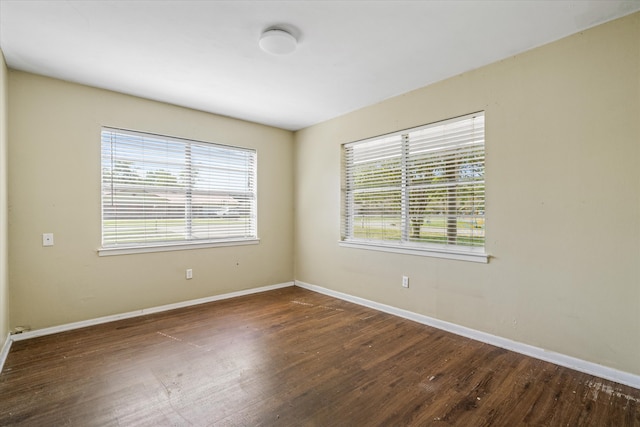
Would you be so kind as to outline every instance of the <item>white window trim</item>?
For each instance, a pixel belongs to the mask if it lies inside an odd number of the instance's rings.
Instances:
[[[339,246],[347,248],[360,249],[387,252],[409,255],[422,256],[473,262],[482,263],[488,263],[490,255],[485,252],[483,248],[475,248],[460,250],[448,249],[436,247],[417,247],[407,244],[396,244],[385,242],[367,242],[342,240],[338,242]]]
[[[345,237],[337,242],[340,247],[395,253],[409,255],[422,256],[488,264],[490,256],[486,251],[486,243],[481,247],[434,245],[422,243],[383,241],[360,239],[356,239],[348,237]],[[443,123],[449,121],[458,120],[484,112],[479,111],[474,113],[441,121],[434,123],[394,132],[388,134],[370,138],[360,141],[362,142],[380,138],[386,136],[400,135],[412,130],[418,130],[439,123]],[[341,194],[341,202],[344,207],[344,196]],[[344,215],[343,211],[341,208],[341,215]],[[345,217],[340,220],[345,222]],[[347,228],[349,223],[347,219]]]
[[[133,254],[162,252],[186,250],[209,248],[235,246],[260,244],[260,239],[247,238],[249,239],[236,239],[220,240],[205,242],[186,243],[182,242],[174,244],[166,243],[155,246],[127,246],[99,248],[97,250],[99,256],[111,256]]]
[[[162,242],[157,244],[149,243],[137,243],[130,245],[101,246],[96,249],[98,256],[110,256],[132,254],[162,252],[186,250],[221,247],[238,246],[260,244],[260,239],[258,236],[258,219],[256,215],[254,226],[255,235],[246,237],[232,237],[219,239],[203,240],[197,240],[191,241],[187,240],[172,242]],[[254,211],[257,212],[258,195],[257,186],[257,150],[238,146],[223,144],[165,135],[155,134],[147,132],[142,132],[107,126],[102,126],[100,131],[111,131],[133,135],[150,136],[154,136],[180,142],[184,142],[200,144],[210,144],[215,146],[253,152],[255,157],[254,182]],[[104,214],[102,213],[103,205],[101,200],[101,234],[104,234]],[[102,192],[102,181],[101,183],[101,194]]]

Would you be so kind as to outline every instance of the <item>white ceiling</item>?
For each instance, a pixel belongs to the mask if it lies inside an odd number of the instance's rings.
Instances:
[[[77,1],[56,0],[36,1],[0,0],[0,45],[9,67],[30,72],[292,130],[300,129],[547,43],[615,18],[640,10],[640,0],[572,1],[535,0],[487,1],[229,1]],[[272,56],[260,50],[258,40],[262,31],[274,25],[285,25],[297,35],[299,44],[295,53],[285,56]]]

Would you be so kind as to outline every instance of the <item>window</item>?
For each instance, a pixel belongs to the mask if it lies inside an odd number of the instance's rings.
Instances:
[[[343,145],[343,186],[342,245],[394,251],[487,262],[484,246],[485,241],[484,114],[483,112]]]
[[[257,243],[256,210],[256,154],[254,150],[103,127],[101,137],[102,192],[102,246],[101,255],[144,251],[177,249],[181,246],[188,248],[204,246],[250,243]]]

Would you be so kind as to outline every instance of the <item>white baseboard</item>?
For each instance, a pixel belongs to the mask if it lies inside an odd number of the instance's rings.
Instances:
[[[294,285],[313,291],[404,318],[462,336],[499,347],[585,373],[640,389],[640,376],[584,360],[540,348],[469,328],[384,304],[365,299],[296,280]]]
[[[294,282],[286,282],[284,283],[244,290],[218,295],[180,302],[113,315],[76,322],[45,328],[34,330],[12,335],[9,337],[13,341],[19,341],[37,337],[81,328],[145,315],[216,301],[278,289],[287,287],[294,286]]]
[[[9,332],[5,341],[1,349],[0,350],[0,372],[2,372],[4,365],[4,364],[9,353],[12,342],[11,336]]]
[[[362,298],[299,281],[295,281],[255,288],[139,310],[35,330],[13,335],[8,335],[0,351],[0,372],[1,372],[13,342],[115,321],[211,302],[293,286],[297,286],[313,291],[404,318],[469,338],[562,366],[640,389],[640,375],[633,374],[598,364],[515,341],[420,314]]]

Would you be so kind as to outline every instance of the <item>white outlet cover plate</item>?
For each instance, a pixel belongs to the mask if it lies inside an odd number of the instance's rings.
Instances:
[[[42,236],[42,245],[45,246],[53,246],[54,244],[54,237],[53,233],[44,233]]]
[[[407,276],[403,276],[402,279],[402,286],[406,288],[410,287],[409,286],[409,277]]]

